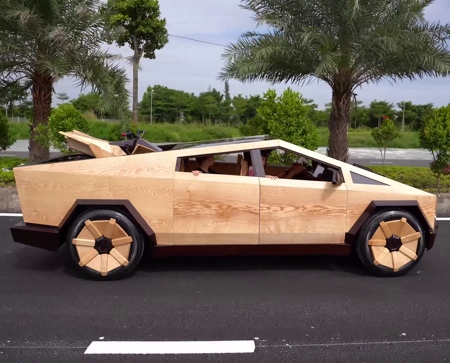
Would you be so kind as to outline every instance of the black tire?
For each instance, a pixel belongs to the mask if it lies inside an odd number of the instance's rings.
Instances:
[[[426,243],[422,226],[414,215],[409,212],[399,209],[398,210],[382,211],[375,214],[368,219],[361,229],[356,240],[355,250],[359,259],[362,263],[372,274],[384,277],[392,277],[405,275],[417,265],[423,256]],[[412,251],[417,255],[417,258],[405,264],[396,271],[389,267],[379,264],[375,264],[374,257],[368,243],[369,241],[380,226],[380,222],[386,222],[400,220],[405,217],[407,221],[414,231],[420,233],[416,251]]]
[[[142,237],[140,228],[133,223],[127,215],[119,211],[102,209],[94,209],[83,213],[76,218],[68,229],[66,241],[68,256],[74,268],[82,273],[87,277],[91,279],[108,281],[122,279],[130,276],[135,272],[143,254],[144,248],[144,242]],[[71,242],[78,236],[85,226],[85,221],[99,221],[101,220],[108,221],[115,218],[117,224],[132,238],[128,258],[128,266],[122,265],[108,272],[106,276],[102,276],[101,272],[86,266],[79,266],[80,259],[76,246]]]

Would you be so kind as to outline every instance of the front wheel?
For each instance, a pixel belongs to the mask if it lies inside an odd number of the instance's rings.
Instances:
[[[382,211],[369,218],[361,230],[356,241],[356,250],[359,258],[368,270],[379,276],[398,276],[406,274],[418,264],[424,254],[425,248],[425,241],[422,227],[416,217],[407,211],[399,210],[392,211]]]
[[[69,228],[66,241],[69,257],[76,268],[89,277],[98,280],[104,280],[123,279],[135,271],[144,251],[144,243],[138,227],[123,213],[116,211],[99,209],[86,212],[77,217]]]

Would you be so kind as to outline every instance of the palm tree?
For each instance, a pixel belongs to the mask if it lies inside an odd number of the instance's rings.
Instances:
[[[258,81],[301,83],[317,79],[329,85],[332,91],[332,109],[328,124],[330,132],[327,154],[339,160],[347,161],[348,151],[347,126],[350,120],[350,107],[353,94],[356,88],[366,83],[388,79],[394,82],[401,79],[414,79],[418,77],[447,75],[450,68],[450,55],[446,43],[450,36],[450,25],[430,24],[424,19],[424,9],[434,1],[432,0],[242,0],[241,8],[252,11],[257,24],[269,27],[266,32],[246,32],[233,44],[228,45],[223,55],[226,62],[219,77],[223,80],[236,79],[243,82]]]
[[[52,97],[55,83],[65,77],[76,78],[82,90],[88,85],[103,94],[109,107],[114,107],[121,111],[127,108],[128,102],[127,80],[124,70],[113,62],[118,58],[102,50],[103,21],[99,11],[101,4],[100,0],[0,0],[0,87],[8,87],[16,83],[31,90],[33,105],[33,115],[30,130],[30,161],[38,161],[48,158],[49,154],[48,148],[41,146],[36,139],[38,126],[46,126],[51,111]]]

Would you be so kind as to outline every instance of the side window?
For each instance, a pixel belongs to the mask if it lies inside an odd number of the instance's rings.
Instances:
[[[343,177],[339,168],[332,165],[326,164],[314,159],[309,158],[304,155],[299,154],[292,151],[280,148],[273,149],[261,150],[261,157],[264,169],[264,175],[257,175],[260,176],[275,176],[279,178],[302,180],[307,180],[327,182],[334,182],[339,183],[343,181]]]
[[[175,171],[192,173],[194,171],[200,171],[204,173],[227,175],[248,176],[251,165],[251,161],[248,160],[247,152],[234,152],[234,153],[199,155],[180,157],[177,160]]]

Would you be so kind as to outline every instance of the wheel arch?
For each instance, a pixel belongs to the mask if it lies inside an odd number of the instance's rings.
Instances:
[[[425,232],[425,243],[427,250],[431,249],[433,246],[435,237],[435,233],[437,226],[431,226],[417,200],[398,201],[392,200],[374,200],[368,205],[364,211],[346,234],[345,237],[345,242],[349,244],[353,244],[364,224],[371,216],[381,211],[396,208],[407,211],[415,216]]]
[[[77,216],[89,210],[96,209],[107,209],[119,211],[127,215],[130,219],[141,231],[146,246],[156,246],[156,236],[152,228],[148,224],[129,200],[112,200],[106,199],[102,200],[94,199],[77,199],[62,220],[59,226],[61,241],[60,240],[61,246],[64,242],[63,239],[69,227]]]

